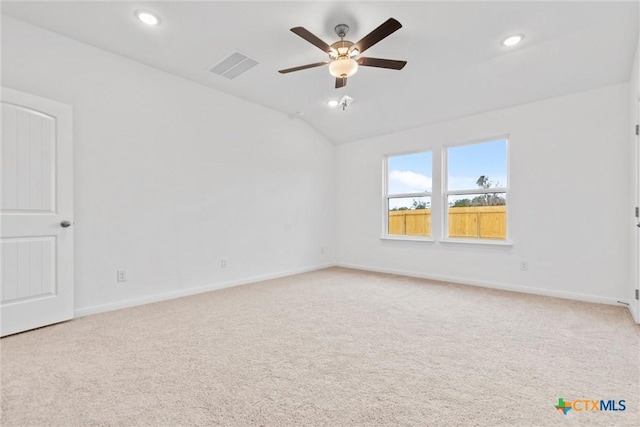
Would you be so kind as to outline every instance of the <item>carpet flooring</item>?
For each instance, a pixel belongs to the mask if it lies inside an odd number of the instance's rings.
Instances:
[[[1,339],[1,426],[148,425],[372,426],[385,425],[445,426],[462,425],[511,426],[640,425],[639,403],[640,330],[624,308],[464,286],[404,277],[334,268],[76,319],[68,322]],[[626,400],[626,411],[569,411],[566,415],[554,408],[560,397],[566,401],[608,399]]]

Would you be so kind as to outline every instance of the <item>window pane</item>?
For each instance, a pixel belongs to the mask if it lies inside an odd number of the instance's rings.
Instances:
[[[484,194],[456,195],[448,197],[448,236],[454,238],[487,239],[502,240],[506,240],[506,220],[507,216],[506,193],[488,193]]]
[[[431,236],[431,202],[430,197],[417,197],[413,198],[389,198],[388,214],[389,218],[388,225],[388,235],[395,235]]]
[[[431,192],[432,184],[432,152],[423,152],[412,154],[388,157],[388,194],[405,194]]]
[[[496,141],[449,148],[447,152],[448,156],[448,175],[447,186],[448,190],[465,190],[483,188],[507,187],[507,140],[501,140]]]

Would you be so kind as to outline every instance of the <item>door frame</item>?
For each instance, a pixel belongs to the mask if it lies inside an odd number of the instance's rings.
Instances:
[[[632,256],[633,270],[632,288],[629,302],[632,315],[636,323],[640,324],[640,300],[636,298],[636,292],[640,292],[640,213],[635,212],[634,225],[634,248]],[[640,209],[640,135],[635,131],[640,124],[640,92],[636,99],[635,121],[632,125],[634,135],[632,139],[633,143],[634,163],[634,193],[633,197],[635,210]]]

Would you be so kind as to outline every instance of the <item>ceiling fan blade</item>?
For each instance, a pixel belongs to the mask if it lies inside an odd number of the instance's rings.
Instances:
[[[393,18],[390,18],[359,41],[355,45],[359,51],[361,53],[399,29],[403,27],[398,21]]]
[[[347,82],[347,78],[345,77],[337,77],[336,79],[335,88],[337,89],[346,86]]]
[[[331,46],[326,43],[303,27],[294,27],[289,30],[294,33],[320,49],[328,54],[331,50]]]
[[[391,69],[396,70],[401,70],[406,65],[407,61],[395,60],[375,58],[365,57],[360,57],[358,60],[358,64],[362,66],[367,66],[374,67]]]
[[[321,66],[326,65],[330,62],[328,61],[324,61],[322,62],[314,63],[290,68],[277,71],[280,73],[283,74],[302,70]]]

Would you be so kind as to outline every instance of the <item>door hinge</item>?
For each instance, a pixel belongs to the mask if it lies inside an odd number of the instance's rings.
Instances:
[[[635,133],[636,135],[640,135],[640,125],[637,124],[635,127]]]
[[[640,291],[639,289],[635,289],[635,299],[638,300],[640,299],[640,294],[639,296]]]
[[[635,216],[636,218],[640,218],[640,207],[635,207]]]

